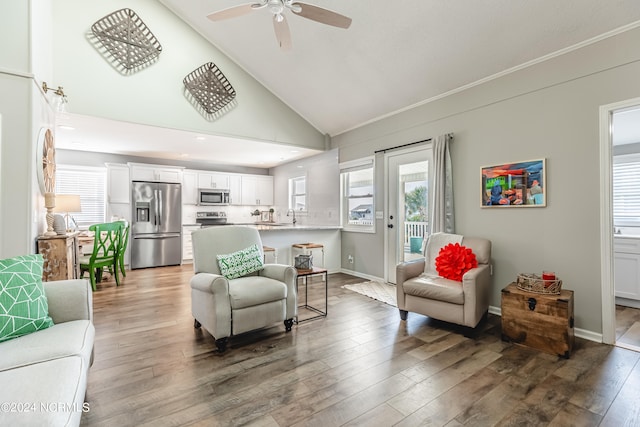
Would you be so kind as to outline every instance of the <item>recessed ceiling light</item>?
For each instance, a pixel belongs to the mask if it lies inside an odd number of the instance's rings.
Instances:
[[[181,152],[180,157],[183,158],[189,157],[189,154],[187,153],[182,153]]]
[[[75,128],[67,125],[59,125],[58,127],[59,129],[68,130],[75,130]]]
[[[195,139],[199,141],[204,141],[206,138],[203,136],[196,136]]]
[[[297,150],[291,150],[290,153],[295,154],[299,153],[299,151]]]

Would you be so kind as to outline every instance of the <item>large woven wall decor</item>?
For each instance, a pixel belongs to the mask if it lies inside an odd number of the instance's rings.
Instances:
[[[133,10],[126,8],[112,13],[95,22],[91,28],[92,34],[104,48],[112,61],[121,72],[126,73],[133,72],[148,65],[157,59],[162,50],[162,46],[151,31]]]
[[[219,115],[234,105],[236,93],[234,88],[224,75],[214,63],[210,62],[202,65],[190,73],[184,78],[183,82],[188,93],[202,110],[209,115]]]

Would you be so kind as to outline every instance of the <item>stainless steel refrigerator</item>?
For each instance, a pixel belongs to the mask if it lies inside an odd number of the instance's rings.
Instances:
[[[165,183],[132,181],[132,205],[131,242],[131,269],[172,265],[180,265],[182,256],[181,227],[181,183]]]

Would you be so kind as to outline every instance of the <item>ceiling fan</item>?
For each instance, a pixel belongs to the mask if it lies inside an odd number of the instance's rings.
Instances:
[[[290,50],[292,46],[290,31],[285,16],[283,12],[287,9],[299,16],[318,22],[336,27],[348,29],[352,21],[350,18],[329,10],[309,4],[293,1],[295,0],[262,0],[256,3],[250,3],[232,7],[207,15],[207,18],[213,21],[218,21],[233,18],[247,14],[255,10],[266,8],[273,14],[273,19],[275,34],[280,47],[284,50]]]

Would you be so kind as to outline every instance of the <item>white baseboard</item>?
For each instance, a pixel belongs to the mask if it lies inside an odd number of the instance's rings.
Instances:
[[[635,308],[640,308],[640,301],[619,297],[615,297],[615,301],[616,305],[620,305]]]
[[[575,336],[580,338],[599,343],[603,342],[602,338],[602,334],[587,330],[579,328],[574,328],[574,332]],[[490,314],[495,314],[493,315],[501,316],[501,307],[490,306],[488,310]]]
[[[378,277],[369,275],[351,270],[342,268],[340,270],[341,274],[342,273],[351,275],[365,279],[372,281],[375,281],[384,282],[386,281],[382,278]]]

